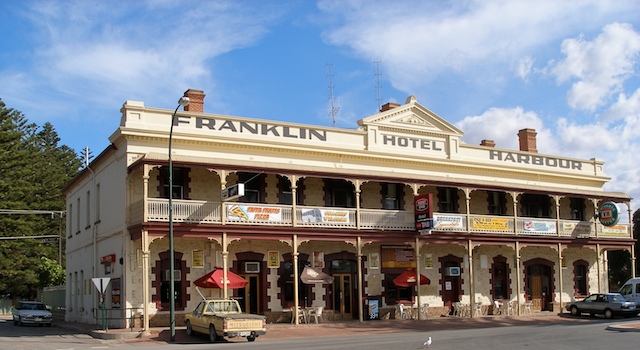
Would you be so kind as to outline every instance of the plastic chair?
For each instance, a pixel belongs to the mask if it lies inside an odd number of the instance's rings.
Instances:
[[[523,310],[523,314],[532,314],[532,301],[526,301],[522,304]]]
[[[452,305],[453,309],[453,313],[452,316],[457,317],[461,317],[462,311],[461,305],[460,302],[453,302]]]
[[[423,303],[420,308],[420,312],[421,314],[423,319],[428,319],[428,312],[429,304],[427,303]]]
[[[308,323],[308,321],[307,314],[303,308],[299,306],[297,309],[297,313],[298,323]],[[295,314],[294,317],[296,317]]]
[[[475,304],[474,317],[479,317],[484,315],[483,311],[482,304],[481,302],[478,302]]]
[[[405,314],[404,305],[402,304],[397,304],[397,310],[396,319],[403,319],[405,318]]]
[[[502,311],[503,303],[499,301],[495,300],[494,299],[493,306],[493,315],[499,315],[503,313]]]
[[[322,314],[324,307],[320,306],[310,310],[308,315],[310,320],[312,316],[315,318],[315,322],[316,324],[319,323],[318,319],[322,319]]]

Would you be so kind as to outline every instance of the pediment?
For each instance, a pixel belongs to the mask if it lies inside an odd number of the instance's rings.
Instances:
[[[418,103],[414,97],[410,95],[405,104],[396,107],[362,119],[358,121],[359,125],[365,128],[372,126],[382,129],[387,129],[411,133],[423,133],[462,136],[463,132],[450,123],[428,109]]]

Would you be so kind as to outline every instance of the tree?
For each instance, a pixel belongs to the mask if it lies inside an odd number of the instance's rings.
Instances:
[[[6,107],[0,98],[0,209],[63,211],[66,205],[61,189],[76,175],[82,163],[75,151],[66,146],[58,146],[59,139],[52,125],[48,122],[41,128],[27,120],[21,112]],[[33,238],[0,240],[0,294],[9,294],[14,298],[34,298],[38,289],[60,278],[50,278],[42,282],[43,270],[52,271],[51,262],[58,259],[58,241]],[[21,237],[49,235],[58,235],[62,219],[33,214],[26,215],[0,215],[0,237]]]

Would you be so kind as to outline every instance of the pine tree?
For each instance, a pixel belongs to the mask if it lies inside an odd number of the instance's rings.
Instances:
[[[41,128],[34,124],[30,124],[21,112],[6,107],[0,98],[0,209],[61,211],[65,210],[65,200],[60,189],[78,172],[81,162],[74,150],[66,146],[58,146],[60,140],[51,123],[47,123]],[[0,239],[0,294],[10,294],[13,299],[22,298],[33,298],[36,294],[37,289],[60,279],[55,278],[42,281],[43,271],[56,271],[50,265],[58,260],[58,240],[28,239]],[[38,214],[23,215],[0,215],[0,237],[15,237],[53,235],[58,235],[60,229],[61,219]]]

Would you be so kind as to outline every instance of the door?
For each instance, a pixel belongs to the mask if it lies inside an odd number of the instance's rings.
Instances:
[[[352,291],[353,287],[351,274],[333,274],[334,279],[333,286],[333,300],[334,316],[338,318],[352,318],[352,302],[353,298]]]
[[[261,314],[260,301],[260,283],[259,274],[241,274],[240,276],[249,282],[245,287],[238,290],[238,300],[242,308],[243,312],[254,314]]]
[[[445,306],[450,307],[450,310],[453,311],[452,303],[460,301],[459,288],[459,277],[455,276],[444,276],[443,281],[443,293],[442,293]]]
[[[543,298],[542,293],[542,276],[531,276],[530,280],[531,282],[531,296],[532,304],[536,310],[539,306],[541,311],[542,309],[542,302]]]

